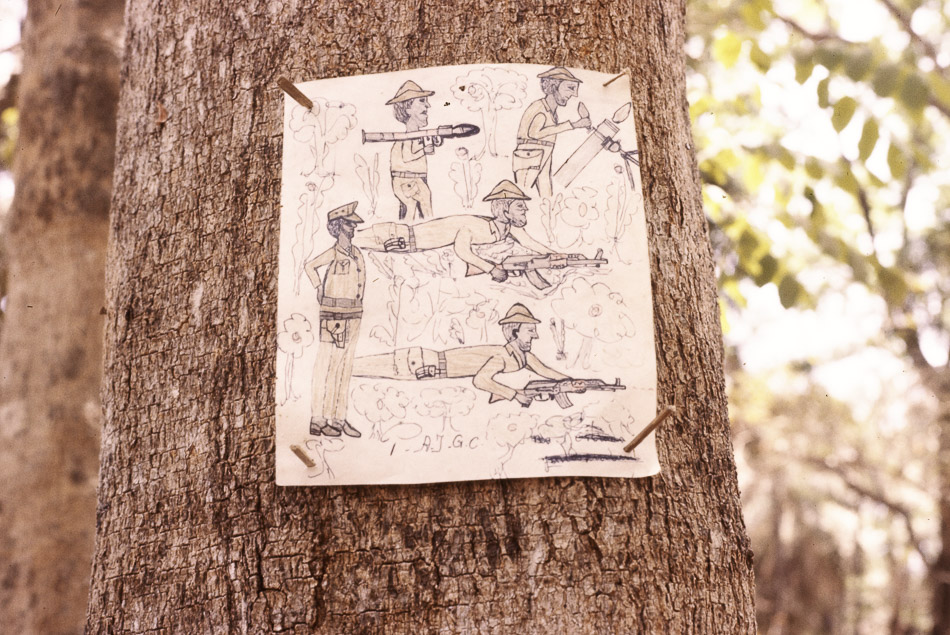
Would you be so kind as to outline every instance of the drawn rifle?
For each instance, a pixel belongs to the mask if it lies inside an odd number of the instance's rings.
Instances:
[[[535,380],[527,383],[523,390],[526,396],[531,400],[546,401],[553,399],[562,409],[570,408],[573,404],[567,395],[571,393],[583,393],[587,391],[610,391],[625,390],[625,386],[620,384],[620,379],[616,378],[614,383],[610,384],[598,379]]]
[[[481,130],[478,126],[471,124],[459,124],[457,125],[446,125],[433,128],[408,132],[367,132],[362,129],[362,142],[394,142],[418,139],[426,140],[436,136],[443,138],[459,138],[473,136]]]
[[[497,265],[504,270],[511,276],[524,276],[535,288],[542,289],[549,288],[552,284],[540,274],[538,270],[547,269],[560,269],[566,267],[598,267],[603,264],[608,264],[608,260],[603,258],[603,250],[599,248],[593,259],[589,259],[580,254],[556,254],[509,256]],[[470,264],[465,275],[476,275],[484,272]]]

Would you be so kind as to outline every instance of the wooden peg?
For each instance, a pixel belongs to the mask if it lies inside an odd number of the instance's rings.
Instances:
[[[635,448],[667,418],[677,412],[676,406],[665,406],[663,410],[630,442],[624,447],[624,451],[629,453]]]
[[[605,87],[612,83],[621,77],[622,77],[626,74],[625,73],[621,73],[604,83],[603,86]]]
[[[308,110],[313,109],[313,102],[308,98],[291,82],[286,78],[281,76],[277,80],[277,85],[293,99]]]
[[[312,468],[316,466],[316,463],[308,456],[304,450],[297,445],[291,445],[290,448],[294,453],[308,468]]]

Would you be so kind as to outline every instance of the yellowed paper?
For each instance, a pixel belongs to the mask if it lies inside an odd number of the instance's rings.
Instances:
[[[312,104],[310,108],[286,96],[279,255],[276,411],[276,470],[278,485],[386,484],[571,475],[634,477],[655,474],[659,469],[652,435],[631,454],[622,449],[656,414],[656,379],[648,253],[628,79],[589,71],[536,65],[468,65],[312,81],[295,85]]]

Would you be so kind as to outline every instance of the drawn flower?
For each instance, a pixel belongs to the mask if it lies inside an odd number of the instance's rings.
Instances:
[[[310,323],[305,316],[299,313],[293,313],[290,318],[283,322],[283,330],[277,334],[277,343],[279,350],[295,358],[300,358],[303,354],[304,349],[313,343],[314,337]]]
[[[599,282],[593,284],[585,278],[578,278],[568,287],[562,288],[560,296],[552,302],[552,308],[564,321],[565,326],[574,331],[582,337],[581,346],[573,363],[580,363],[583,368],[590,368],[590,359],[594,341],[610,345],[614,345],[634,336],[636,332],[629,308],[625,303],[621,294],[613,291],[606,284]]]
[[[351,401],[359,413],[372,423],[382,423],[405,418],[410,400],[403,392],[390,387],[383,388],[362,382],[353,392]]]

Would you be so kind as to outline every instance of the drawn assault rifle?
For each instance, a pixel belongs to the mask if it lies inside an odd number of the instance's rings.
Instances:
[[[511,276],[524,276],[535,288],[542,289],[549,288],[552,284],[540,274],[538,270],[547,269],[560,269],[566,267],[598,267],[603,264],[608,264],[608,260],[602,258],[603,250],[599,248],[593,259],[589,259],[580,254],[557,254],[509,256],[497,265]],[[466,275],[476,275],[484,272],[470,264],[467,269]]]
[[[433,137],[450,138],[459,138],[473,136],[481,130],[478,126],[471,124],[459,124],[454,126],[447,125],[410,132],[367,132],[362,129],[362,142],[394,142],[418,139],[426,140]]]
[[[561,408],[566,409],[573,405],[568,396],[569,393],[583,393],[589,390],[594,391],[610,391],[625,390],[625,386],[620,384],[620,379],[616,378],[613,384],[606,383],[602,380],[596,379],[535,380],[527,383],[523,390],[526,396],[532,400],[545,401],[553,399]]]

